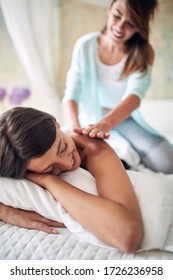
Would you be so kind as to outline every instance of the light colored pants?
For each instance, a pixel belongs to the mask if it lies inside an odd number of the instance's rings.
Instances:
[[[159,136],[156,136],[152,134],[148,131],[142,127],[131,117],[128,118],[128,119],[123,122],[115,128],[125,139],[127,139],[134,149],[137,151],[141,158],[141,162],[145,164],[146,166],[147,167],[156,172],[161,172],[169,174],[169,173],[173,173],[173,149],[171,145],[163,138]]]

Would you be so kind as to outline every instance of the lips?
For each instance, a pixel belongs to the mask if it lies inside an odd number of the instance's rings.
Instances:
[[[71,165],[72,163],[72,169],[73,167],[75,162],[74,157],[72,154]]]
[[[120,34],[113,33],[113,34],[115,37],[120,39],[123,38],[123,35],[118,35]]]
[[[71,170],[74,170],[80,166],[81,162],[80,156],[79,155],[77,151],[76,150],[72,153],[71,164]]]
[[[115,31],[111,32],[114,34],[112,35],[118,39],[122,39],[123,38],[123,34],[121,33],[119,33]]]
[[[71,164],[71,170],[75,169],[76,167],[76,160],[75,153],[72,153]]]

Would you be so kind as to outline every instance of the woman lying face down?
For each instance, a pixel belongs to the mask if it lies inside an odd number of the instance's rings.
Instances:
[[[47,189],[78,222],[104,242],[125,252],[133,252],[139,248],[143,234],[143,225],[139,206],[130,180],[120,160],[114,151],[101,139],[91,139],[90,137],[73,133],[67,134],[60,130],[60,126],[52,116],[44,112],[31,108],[27,108],[17,107],[4,113],[0,118],[0,175],[5,177],[20,178],[24,177]],[[88,170],[95,178],[99,196],[95,196],[81,190],[66,182],[56,175],[66,171],[72,171],[80,166]]]

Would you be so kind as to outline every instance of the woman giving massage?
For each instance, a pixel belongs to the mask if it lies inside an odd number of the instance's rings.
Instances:
[[[143,225],[139,206],[130,180],[120,160],[112,149],[101,139],[91,139],[90,137],[73,133],[67,134],[60,130],[60,126],[52,116],[47,113],[31,108],[16,107],[4,113],[0,118],[0,176],[16,178],[17,179],[25,177],[29,180],[47,189],[78,222],[105,243],[116,247],[125,252],[134,252],[140,245],[143,234]],[[40,229],[52,233],[56,231],[50,227],[63,225],[45,218],[34,212],[29,212],[7,206],[0,204],[0,219],[6,222],[20,226],[30,228]],[[99,196],[95,196],[87,193],[62,180],[58,175],[65,171],[73,171],[80,166],[88,170],[95,178]]]

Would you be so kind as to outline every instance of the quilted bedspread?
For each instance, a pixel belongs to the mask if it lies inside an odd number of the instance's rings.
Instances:
[[[70,233],[67,229],[60,229],[58,235],[54,235],[34,230],[29,230],[5,224],[2,222],[0,222],[0,260],[17,260],[62,260],[78,260],[76,259],[85,260],[112,260],[145,259],[154,259],[173,260],[173,253],[168,253],[170,252],[156,250],[148,251],[136,254],[127,254],[123,253],[116,249],[110,248],[104,248],[93,245],[86,242],[83,242],[78,239],[75,234]]]

